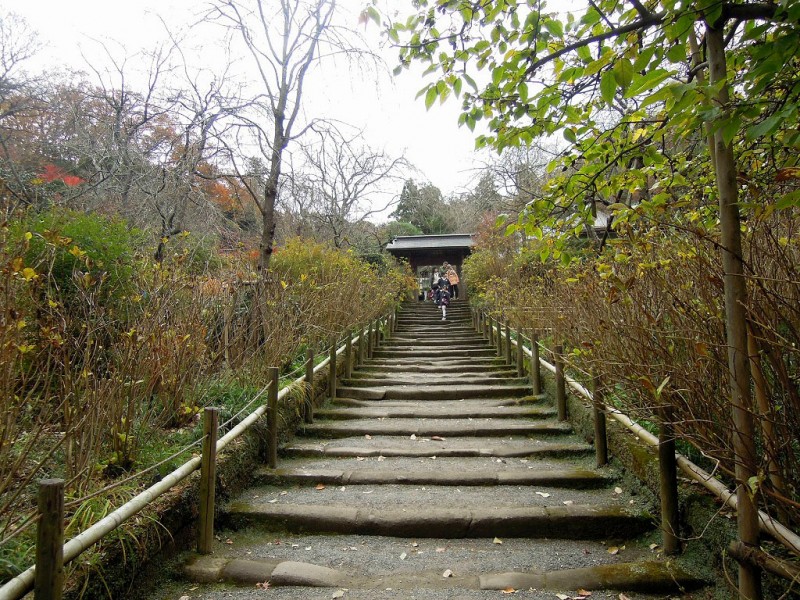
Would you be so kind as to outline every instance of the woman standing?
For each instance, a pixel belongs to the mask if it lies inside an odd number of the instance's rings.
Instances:
[[[449,263],[445,262],[443,266],[443,270],[450,286],[451,293],[454,300],[458,298],[458,294],[459,290],[458,285],[460,281],[457,273],[455,269]]]

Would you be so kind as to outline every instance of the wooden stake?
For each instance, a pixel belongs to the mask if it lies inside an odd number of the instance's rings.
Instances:
[[[522,334],[518,330],[517,335],[517,346],[516,361],[517,373],[518,377],[524,377],[525,373],[524,363],[523,340]]]
[[[663,552],[667,555],[673,555],[678,553],[680,549],[680,542],[678,537],[679,519],[679,509],[677,483],[677,463],[675,453],[675,442],[674,429],[672,423],[673,414],[672,407],[665,406],[660,409],[661,419],[659,430],[659,448],[658,446],[661,513],[661,524],[663,543]]]
[[[315,396],[314,383],[314,352],[313,348],[309,346],[306,351],[305,376],[306,391],[304,408],[303,413],[303,418],[305,423],[313,423],[314,417],[314,400]]]
[[[511,365],[512,363],[511,334],[510,331],[510,325],[508,321],[506,321],[505,326],[505,360],[506,364]]]
[[[332,400],[336,398],[337,370],[337,343],[335,339],[331,345],[329,356],[329,382],[329,396]]]
[[[357,345],[357,367],[364,363],[364,350],[365,344],[364,340],[366,333],[363,326],[359,333]]]
[[[539,355],[538,333],[534,330],[531,330],[530,339],[531,337],[531,365],[530,363],[532,391],[534,395],[539,395],[542,393],[541,370]]]
[[[368,325],[367,342],[367,346],[366,350],[368,359],[371,359],[373,355],[373,323],[371,320]]]
[[[596,465],[599,467],[606,465],[608,460],[607,433],[604,394],[600,377],[596,375],[593,378],[593,391],[592,395],[593,401],[594,425],[594,439],[596,459]]]
[[[37,529],[36,562],[34,589],[34,600],[58,600],[62,599],[64,578],[63,563],[64,480],[58,479],[46,479],[38,481],[38,501],[39,521]]]
[[[278,424],[278,401],[279,369],[276,367],[268,367],[269,378],[267,415],[268,421],[268,464],[269,468],[276,468],[277,464]]]
[[[344,359],[344,375],[345,379],[349,379],[352,374],[352,362],[351,358],[352,348],[352,331],[348,329],[346,336]]]
[[[487,315],[487,326],[489,335],[488,336],[489,341],[491,346],[495,346],[494,328],[491,317]]]
[[[496,338],[497,356],[502,358],[503,354],[502,326],[501,322],[498,318],[496,321],[495,319],[496,327]]]
[[[556,386],[556,397],[558,412],[558,420],[563,421],[567,420],[566,388],[564,374],[563,345],[557,345],[554,349],[554,354]]]
[[[199,507],[198,530],[197,551],[201,554],[208,554],[212,552],[214,535],[215,493],[216,469],[216,450],[218,434],[218,421],[219,409],[214,407],[205,407],[203,418],[203,442],[201,464],[201,473],[199,493]]]

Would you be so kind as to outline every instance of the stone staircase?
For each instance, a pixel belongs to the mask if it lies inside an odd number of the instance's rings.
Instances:
[[[175,598],[249,598],[266,588],[277,598],[495,598],[514,593],[527,598],[643,598],[684,597],[701,583],[658,556],[652,518],[640,497],[625,491],[614,468],[595,469],[593,449],[575,435],[568,423],[557,421],[554,409],[544,396],[533,396],[527,379],[519,376],[472,327],[468,306],[454,301],[444,322],[438,309],[428,302],[404,305],[396,331],[338,387],[337,397],[317,412],[315,423],[306,425],[292,444],[284,448],[278,469],[258,469],[251,488],[224,509],[223,529],[213,554],[190,561],[184,572],[195,588],[184,586]]]

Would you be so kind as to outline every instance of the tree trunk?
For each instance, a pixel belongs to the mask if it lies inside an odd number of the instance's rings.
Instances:
[[[716,176],[719,198],[722,257],[724,276],[724,296],[732,418],[734,427],[732,443],[735,457],[735,471],[737,487],[737,524],[739,540],[748,547],[758,548],[759,524],[754,495],[750,493],[749,483],[757,473],[747,340],[747,293],[742,256],[740,219],[736,178],[736,163],[732,146],[724,141],[722,131],[718,129],[714,135],[714,148],[716,159]],[[724,32],[721,23],[707,24],[707,44],[711,87],[721,84],[714,102],[722,109],[723,119],[727,114],[730,99],[727,80]],[[750,564],[739,563],[739,599],[744,600],[758,600],[762,599],[759,569]]]

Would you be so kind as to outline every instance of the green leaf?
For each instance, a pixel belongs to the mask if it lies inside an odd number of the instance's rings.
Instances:
[[[600,88],[602,99],[610,106],[613,102],[617,86],[616,79],[612,71],[606,71],[601,75]]]
[[[558,37],[563,37],[564,32],[562,23],[560,21],[548,19],[542,24],[553,36]]]
[[[675,45],[670,48],[667,53],[667,59],[672,63],[681,63],[687,61],[687,52],[685,47],[680,45]]]
[[[576,135],[574,129],[570,128],[566,128],[565,130],[564,128],[563,134],[564,138],[569,142],[574,144],[577,140]]]
[[[759,123],[748,128],[746,134],[747,141],[751,141],[757,138],[770,135],[776,131],[783,119],[782,115],[776,114],[765,119]]]
[[[626,58],[621,58],[614,64],[613,71],[614,76],[619,86],[623,89],[627,89],[632,80],[634,72],[632,63]]]
[[[427,91],[425,95],[425,103],[426,109],[430,109],[436,99],[438,95],[438,91],[435,86],[431,86]]]
[[[669,77],[671,72],[664,69],[656,69],[649,72],[645,75],[636,75],[631,82],[625,94],[625,98],[631,98],[643,93],[652,89]]]

